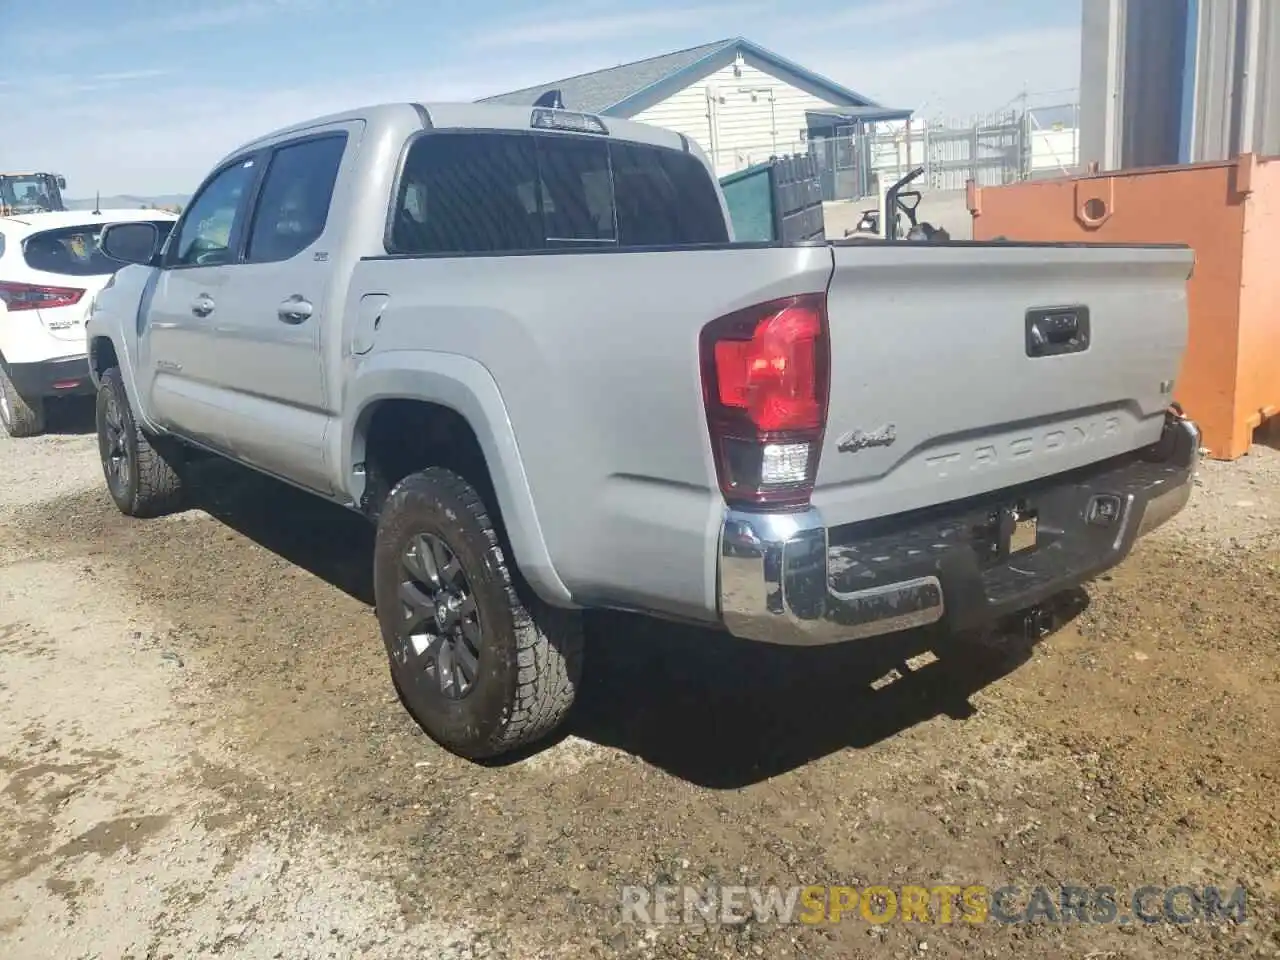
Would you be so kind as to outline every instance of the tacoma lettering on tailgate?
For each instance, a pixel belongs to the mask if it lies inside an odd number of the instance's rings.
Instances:
[[[1056,454],[1083,446],[1114,435],[1120,431],[1120,418],[1112,416],[1099,420],[1064,427],[1058,426],[993,442],[985,442],[966,450],[952,450],[927,457],[924,463],[939,478],[962,472],[971,472],[991,468],[1003,463]]]

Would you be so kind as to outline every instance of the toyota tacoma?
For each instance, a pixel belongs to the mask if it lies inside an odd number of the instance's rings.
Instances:
[[[847,642],[926,624],[961,631],[1028,608],[1121,562],[1138,538],[1186,504],[1198,453],[1198,430],[1171,402],[1187,334],[1186,284],[1194,259],[1187,247],[958,242],[735,242],[721,191],[704,154],[684,136],[648,125],[539,106],[389,104],[308,121],[243,145],[215,166],[164,243],[151,224],[113,224],[103,232],[104,251],[129,263],[95,299],[87,330],[102,463],[109,495],[124,513],[142,518],[178,508],[191,452],[218,454],[363,514],[376,526],[375,607],[394,682],[408,710],[439,743],[467,758],[493,757],[541,738],[564,720],[582,675],[582,609],[607,607],[720,628],[747,640],[796,645]]]

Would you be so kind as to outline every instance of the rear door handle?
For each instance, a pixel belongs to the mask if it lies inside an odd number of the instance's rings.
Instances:
[[[215,305],[213,299],[206,294],[201,294],[196,298],[191,307],[191,311],[195,316],[203,318],[208,316],[214,311]]]
[[[312,316],[313,306],[310,302],[300,295],[293,295],[281,303],[278,308],[278,318],[283,322],[293,324],[299,324],[304,322]]]

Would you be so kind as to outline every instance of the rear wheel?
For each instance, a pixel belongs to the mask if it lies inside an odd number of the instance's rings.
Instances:
[[[0,420],[9,436],[16,438],[25,438],[37,436],[45,431],[45,407],[43,398],[24,399],[17,391],[4,368],[0,365]]]
[[[102,375],[97,395],[96,420],[100,456],[109,493],[122,513],[136,517],[154,517],[180,509],[182,500],[181,451],[176,445],[159,438],[152,438],[138,426],[133,416],[118,368],[111,368]]]
[[[391,491],[380,514],[375,552],[375,591],[378,616],[394,682],[409,712],[436,741],[454,753],[474,760],[493,757],[541,739],[561,724],[572,705],[581,674],[582,628],[580,613],[548,606],[534,597],[520,598],[487,510],[475,489],[458,475],[439,467],[408,476]]]

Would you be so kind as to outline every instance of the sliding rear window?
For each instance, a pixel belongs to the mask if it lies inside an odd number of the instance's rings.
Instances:
[[[609,145],[619,234],[627,246],[655,246],[728,243],[728,234],[717,188],[704,165],[690,154],[624,142],[614,142]]]
[[[661,148],[582,136],[487,133],[439,133],[420,137],[408,151],[390,234],[392,253],[457,255],[515,253],[554,249],[607,249],[723,243],[729,240],[716,186],[703,165],[691,155]]]
[[[31,234],[23,244],[23,256],[28,267],[42,272],[71,276],[107,275],[119,270],[124,264],[106,256],[98,246],[104,222],[86,225],[61,228]],[[155,221],[162,241],[173,227],[173,221]]]

